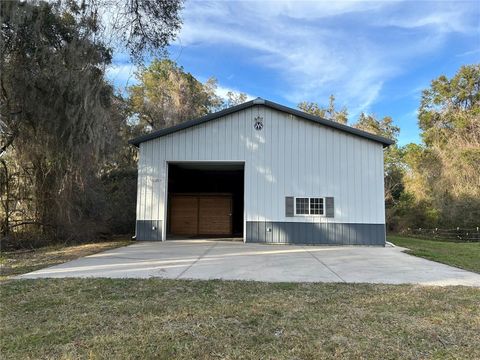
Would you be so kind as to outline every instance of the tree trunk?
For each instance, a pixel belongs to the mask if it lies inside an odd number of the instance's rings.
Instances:
[[[4,218],[2,221],[2,229],[1,227],[2,238],[7,237],[9,236],[10,230],[9,218],[10,214],[10,210],[9,206],[10,200],[10,186],[9,181],[10,183],[8,168],[6,163],[4,159],[0,159],[1,164],[2,163],[5,173],[5,199],[3,202],[4,212],[5,210]]]

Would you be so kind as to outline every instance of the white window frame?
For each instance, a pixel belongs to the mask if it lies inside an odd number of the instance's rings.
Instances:
[[[325,197],[309,196],[297,196],[299,197],[294,197],[294,216],[305,217],[325,217],[326,215],[326,204]],[[323,203],[323,214],[310,214],[311,209],[310,206],[310,202],[312,198],[317,199],[322,199]],[[297,198],[302,199],[308,199],[308,214],[297,214],[297,205],[296,207],[297,201],[296,203]]]

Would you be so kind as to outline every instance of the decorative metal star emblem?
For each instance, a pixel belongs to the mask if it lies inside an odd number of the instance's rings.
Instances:
[[[259,131],[263,129],[263,118],[259,116],[258,116],[253,120],[255,120],[254,127],[255,130]]]

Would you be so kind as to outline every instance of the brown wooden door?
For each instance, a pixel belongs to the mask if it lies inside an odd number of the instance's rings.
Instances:
[[[232,195],[198,195],[192,194],[190,195],[174,195],[171,197],[170,216],[170,232],[174,235],[230,235],[232,231]]]
[[[199,234],[204,235],[227,235],[231,234],[231,222],[232,218],[231,214],[232,210],[232,200],[231,196],[201,196],[199,199]]]
[[[177,235],[196,235],[198,232],[198,196],[172,196],[171,201],[171,233]]]

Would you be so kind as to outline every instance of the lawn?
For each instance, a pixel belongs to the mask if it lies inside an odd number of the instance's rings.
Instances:
[[[90,255],[102,251],[118,247],[128,245],[131,241],[124,239],[118,239],[107,242],[92,243],[70,246],[60,245],[50,246],[37,249],[6,252],[0,252],[0,280],[5,280],[12,276],[21,274],[72,260],[84,256]]]
[[[2,303],[0,314],[1,339],[0,348],[3,359],[71,358],[116,358],[209,359],[213,358],[276,359],[322,358],[329,359],[354,358],[382,359],[457,358],[480,358],[480,289],[464,287],[437,287],[349,284],[275,284],[248,282],[167,280],[51,279],[11,281],[1,285]]]
[[[252,282],[116,279],[45,279],[41,280],[11,280],[0,283],[0,351],[2,359],[72,358],[117,358],[210,359],[214,358],[275,359],[315,358],[334,359],[366,358],[370,359],[467,358],[480,358],[480,289],[464,287],[428,287],[405,285],[336,284],[275,284]],[[66,247],[49,247],[30,252],[2,253],[2,274],[7,277],[127,244],[124,240]],[[478,244],[459,244],[389,236],[390,241],[409,248],[425,257],[478,271]]]
[[[388,236],[388,240],[398,246],[405,247],[409,249],[406,253],[413,255],[468,270],[480,273],[480,242],[474,243],[468,243],[441,241],[436,241],[413,238],[397,236]]]

